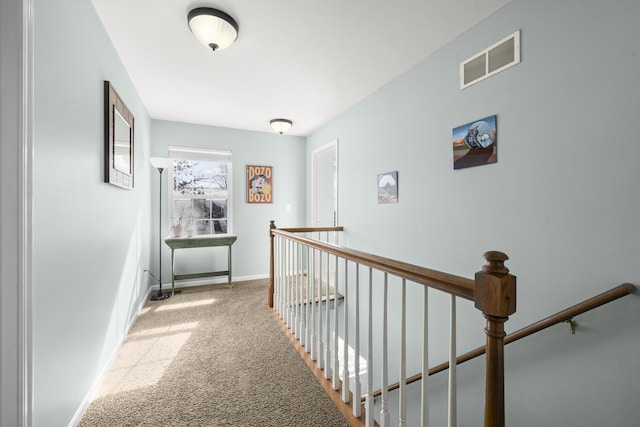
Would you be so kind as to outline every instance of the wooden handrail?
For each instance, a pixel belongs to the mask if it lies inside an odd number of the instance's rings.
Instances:
[[[281,229],[271,228],[271,236],[278,235],[324,252],[344,258],[359,264],[367,266],[408,280],[444,291],[474,302],[475,287],[474,280],[406,263],[375,255],[304,237],[285,230],[303,230],[307,231],[316,229]]]
[[[598,295],[523,328],[506,336],[504,340],[505,345],[543,330],[559,323],[565,322],[576,316],[635,292],[637,288],[632,284],[628,283],[624,283],[613,288]],[[456,362],[458,364],[471,360],[484,354],[486,350],[486,346],[482,346],[457,357]],[[429,369],[428,374],[430,376],[443,371],[449,368],[449,362],[445,362]],[[422,374],[417,374],[406,379],[406,385],[422,379]],[[395,390],[399,388],[399,382],[389,386],[389,391]],[[374,397],[379,397],[382,391],[377,391],[373,393]]]
[[[293,233],[317,232],[340,231],[344,231],[344,226],[336,226],[334,227],[310,227],[288,228],[281,228],[277,230],[279,230],[288,232]]]

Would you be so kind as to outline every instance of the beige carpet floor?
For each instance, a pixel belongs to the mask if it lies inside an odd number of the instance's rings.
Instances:
[[[348,426],[347,422],[330,400],[271,315],[266,306],[267,280],[237,282],[232,289],[220,284],[186,290],[164,301],[148,302],[119,352],[98,393],[79,423],[79,427],[102,426]]]

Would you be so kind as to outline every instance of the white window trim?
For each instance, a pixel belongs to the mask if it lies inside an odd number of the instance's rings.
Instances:
[[[227,181],[227,205],[226,209],[227,227],[226,233],[219,233],[220,236],[233,234],[233,173],[232,150],[220,150],[203,148],[176,146],[168,146],[168,157],[171,159],[180,159],[225,162],[229,163]],[[173,221],[173,214],[174,195],[173,187],[174,179],[173,166],[169,170],[168,203],[168,215]]]

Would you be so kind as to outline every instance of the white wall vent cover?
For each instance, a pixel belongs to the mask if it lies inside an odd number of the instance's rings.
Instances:
[[[471,85],[487,78],[520,62],[520,30],[516,32],[488,48],[465,61],[460,64],[460,88],[463,89]]]

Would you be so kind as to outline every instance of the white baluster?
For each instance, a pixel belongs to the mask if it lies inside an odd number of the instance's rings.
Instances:
[[[286,302],[287,316],[287,327],[288,325],[290,330],[291,328],[293,317],[293,312],[291,309],[291,249],[292,242],[288,239],[287,244],[287,278],[286,276],[287,284],[287,298]]]
[[[384,275],[383,292],[383,325],[382,360],[381,359],[382,373],[382,389],[380,417],[380,427],[390,427],[390,421],[388,405],[388,368],[387,347],[388,343],[387,336],[387,299],[388,275],[385,271]]]
[[[281,307],[280,316],[285,324],[287,320],[286,302],[287,296],[287,282],[286,284],[287,276],[287,241],[283,237],[281,244],[281,250],[282,258],[281,263],[282,267],[281,274],[282,275],[281,282]]]
[[[282,249],[281,239],[278,235],[276,238],[277,246],[277,255],[275,264],[277,267],[277,280],[275,284],[277,287],[277,299],[274,299],[274,306],[279,316],[282,317],[281,305],[282,291],[282,262],[283,264]]]
[[[288,279],[288,301],[289,321],[288,325],[295,335],[295,322],[294,289],[295,291],[294,284],[294,242],[289,240],[289,254],[288,258],[289,266],[287,275]]]
[[[309,255],[310,249],[307,245],[306,250],[306,279],[306,291],[305,296],[306,304],[304,305],[305,309],[305,349],[307,353],[310,353],[312,345],[311,333],[312,323],[311,309],[312,299],[313,294],[311,291],[312,281],[310,275],[310,265],[311,261]]]
[[[279,240],[278,236],[274,236],[273,240],[274,246],[274,260],[273,258],[274,266],[273,277],[274,283],[273,306],[274,311],[278,314],[279,284],[279,265],[280,261],[279,252]]]
[[[325,379],[329,379],[332,375],[331,368],[331,339],[330,316],[330,264],[331,266],[329,253],[327,253],[327,271],[326,280],[325,321],[325,364],[324,375]]]
[[[349,402],[350,398],[349,369],[348,365],[349,361],[348,351],[349,347],[348,320],[348,305],[349,301],[348,296],[349,293],[348,288],[348,260],[344,259],[345,270],[344,275],[344,298],[343,302],[344,328],[343,351],[342,389],[342,398],[343,402]]]
[[[428,388],[429,366],[429,326],[428,315],[429,311],[428,306],[428,295],[429,291],[427,286],[423,286],[424,290],[423,315],[423,337],[422,360],[422,370],[421,393],[421,427],[428,427],[429,423],[429,409]]]
[[[366,427],[374,427],[375,425],[374,409],[373,386],[373,316],[372,295],[373,291],[372,286],[372,269],[370,266],[369,271],[369,284],[368,289],[369,293],[368,298],[368,322],[367,355],[367,388],[365,405],[366,413]]]
[[[361,393],[360,370],[360,312],[359,305],[360,307],[359,280],[359,264],[356,265],[355,306],[355,314],[354,318],[355,324],[354,326],[355,330],[355,335],[354,339],[355,343],[355,352],[354,357],[355,361],[354,368],[354,379],[353,402],[352,406],[354,416],[358,418],[361,416]]]
[[[316,295],[316,252],[315,248],[310,248],[310,271],[308,275],[308,279],[311,283],[310,291],[308,301],[311,305],[310,319],[311,331],[310,340],[311,354],[311,359],[315,361],[317,360],[317,341],[316,328],[317,330],[316,316],[317,302],[315,297]]]
[[[297,242],[292,242],[291,261],[291,305],[292,315],[290,327],[294,335],[297,336],[298,332],[297,326],[298,322],[297,303],[297,280],[296,267],[297,265],[296,260],[297,246]]]
[[[448,427],[454,427],[457,425],[457,383],[456,340],[456,300],[454,295],[451,295],[450,324],[450,340],[449,363],[449,395],[448,400],[449,418]]]
[[[299,271],[300,277],[300,294],[301,316],[301,324],[302,328],[301,334],[303,337],[300,342],[306,347],[306,328],[307,330],[306,321],[306,306],[305,301],[306,297],[305,284],[305,270],[306,266],[305,255],[305,246],[302,244],[300,244],[300,267]]]
[[[339,386],[339,361],[338,342],[339,338],[338,303],[338,257],[336,255],[335,257],[334,291],[333,310],[334,314],[333,349],[332,353],[333,357],[333,369],[332,384],[333,390],[338,390]]]
[[[284,238],[280,238],[280,279],[279,302],[279,313],[280,317],[284,322],[285,318],[285,308],[286,288],[285,284],[286,276],[286,257],[285,253],[286,243]]]
[[[282,316],[282,312],[280,310],[280,298],[283,296],[279,293],[282,291],[282,252],[280,248],[280,237],[276,236],[274,239],[274,246],[275,246],[273,251],[277,258],[273,262],[274,275],[273,286],[274,287],[273,294],[273,308],[275,309],[279,316]]]
[[[323,341],[322,330],[322,303],[321,305],[322,297],[322,254],[321,250],[318,254],[318,275],[319,279],[318,288],[318,293],[317,326],[318,329],[317,334],[317,365],[320,369],[324,369]]]
[[[401,327],[400,374],[400,386],[399,397],[400,401],[399,418],[399,427],[406,427],[406,279],[402,278],[401,303]]]
[[[297,305],[298,325],[297,323],[298,331],[298,338],[302,346],[306,345],[305,344],[305,335],[303,309],[303,257],[302,244],[298,244],[297,259]]]

